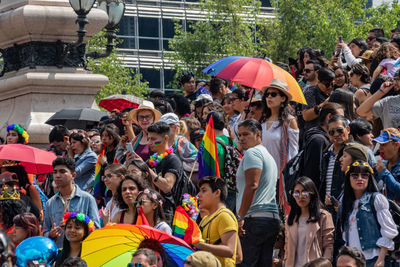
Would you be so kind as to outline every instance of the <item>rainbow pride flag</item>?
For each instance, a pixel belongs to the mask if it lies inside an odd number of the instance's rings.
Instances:
[[[189,244],[193,244],[197,243],[201,241],[201,232],[196,222],[191,219],[190,217],[182,206],[178,206],[175,211],[172,228],[173,234],[175,236],[182,239],[187,243]]]
[[[102,167],[99,160],[101,155],[105,155],[105,147],[104,145],[97,159],[96,165],[95,168],[94,187],[94,192],[93,194],[96,199],[101,200],[101,199],[103,196],[101,190],[101,177],[103,173],[102,171]]]
[[[199,164],[199,170],[198,175],[199,179],[208,176],[215,176],[220,177],[219,164],[218,158],[217,143],[216,141],[213,120],[212,116],[211,116],[207,125],[205,133],[203,137],[202,143],[199,149],[197,156],[197,160]]]

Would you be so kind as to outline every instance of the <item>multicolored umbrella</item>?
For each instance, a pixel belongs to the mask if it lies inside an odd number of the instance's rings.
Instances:
[[[167,259],[168,266],[173,267],[179,267],[184,266],[184,261],[188,255],[194,252],[187,243],[180,239],[172,236],[163,231],[158,230],[149,226],[141,225],[115,224],[94,231],[86,238],[82,244],[81,258],[85,260],[89,266],[97,267],[98,266],[108,267],[125,266],[131,261],[132,255],[137,249],[143,240],[148,239],[153,239],[158,241],[165,250]]]
[[[286,71],[263,58],[256,58],[236,56],[230,56],[221,59],[213,63],[206,68],[202,70],[205,73],[222,78],[223,79],[235,82],[239,84],[260,90],[264,87],[269,85],[273,79],[279,79],[287,83],[289,87],[289,91],[293,97],[293,101],[306,105],[306,101],[299,85],[292,75]]]
[[[56,156],[54,153],[48,152],[28,145],[20,144],[8,144],[4,145],[0,145],[0,161],[7,165],[7,161],[16,161],[20,163],[25,169],[27,173],[32,174],[37,174],[52,173],[53,171],[52,163]]]
[[[115,94],[117,95],[112,95],[105,98],[100,101],[99,106],[102,107],[108,111],[111,112],[115,109],[117,109],[121,111],[126,108],[131,107],[136,108],[141,104],[142,104],[143,100],[142,98],[131,95]]]

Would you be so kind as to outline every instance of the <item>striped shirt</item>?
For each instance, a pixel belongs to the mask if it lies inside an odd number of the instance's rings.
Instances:
[[[326,179],[326,195],[330,195],[331,193],[332,180],[334,168],[337,156],[337,154],[334,154],[333,151],[333,146],[332,146],[327,150],[330,152],[330,156],[327,170]]]

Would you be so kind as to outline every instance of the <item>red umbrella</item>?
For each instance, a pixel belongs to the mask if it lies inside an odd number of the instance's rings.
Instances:
[[[56,155],[50,152],[45,151],[28,145],[18,144],[8,144],[4,145],[0,145],[0,160],[5,160],[16,161],[20,162],[27,172],[31,174],[41,174],[54,172],[53,171],[52,163],[55,158],[56,160]]]
[[[121,111],[125,108],[131,107],[136,108],[143,102],[143,99],[132,95],[126,95],[118,94],[116,95],[112,95],[105,98],[100,101],[99,106],[104,108],[105,109],[110,112],[112,112],[112,110],[117,109]]]

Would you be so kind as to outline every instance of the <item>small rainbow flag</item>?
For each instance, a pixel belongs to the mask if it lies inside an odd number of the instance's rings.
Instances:
[[[205,133],[203,137],[202,143],[199,149],[197,156],[197,160],[199,164],[199,170],[198,175],[199,179],[208,176],[215,176],[220,177],[219,164],[218,158],[217,143],[216,141],[213,120],[212,116],[211,116],[207,125]]]
[[[102,167],[99,160],[101,155],[105,155],[105,146],[103,146],[103,147],[97,159],[97,160],[95,168],[94,187],[94,192],[93,194],[96,199],[99,200],[103,197],[101,187],[101,177],[103,173],[102,168]]]
[[[186,243],[190,244],[194,244],[199,242],[202,241],[201,236],[201,232],[196,222],[191,219],[185,210],[182,206],[178,206],[175,211],[172,228],[173,232],[173,235],[184,240]]]

